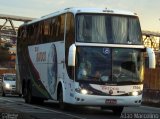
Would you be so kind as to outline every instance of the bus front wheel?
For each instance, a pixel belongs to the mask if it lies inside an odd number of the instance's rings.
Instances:
[[[58,97],[59,101],[59,107],[62,111],[63,110],[66,108],[66,105],[63,100],[63,92],[62,88],[60,88]]]

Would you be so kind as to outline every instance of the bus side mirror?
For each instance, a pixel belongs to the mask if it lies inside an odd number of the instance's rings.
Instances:
[[[146,49],[148,56],[148,61],[147,61],[149,65],[149,68],[154,69],[155,69],[156,65],[155,53],[154,52],[152,48],[146,48]]]
[[[75,44],[72,44],[69,49],[69,51],[68,55],[69,53],[68,58],[68,66],[75,66],[75,62],[76,52],[76,48]]]

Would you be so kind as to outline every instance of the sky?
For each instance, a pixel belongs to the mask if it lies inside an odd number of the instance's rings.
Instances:
[[[144,30],[156,32],[160,32],[160,0],[0,0],[0,14],[14,15],[19,16],[30,17],[37,18],[51,13],[56,11],[60,9],[71,7],[102,7],[110,9],[114,9],[127,10],[138,14],[140,21],[140,23],[143,31]]]

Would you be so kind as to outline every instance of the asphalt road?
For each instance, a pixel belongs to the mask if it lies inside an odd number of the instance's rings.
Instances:
[[[67,110],[63,111],[58,108],[58,104],[56,102],[52,101],[47,101],[42,105],[34,105],[26,104],[23,99],[17,96],[9,96],[5,97],[0,97],[0,119],[160,119],[160,108],[150,107],[146,106],[136,107],[125,107],[120,117],[113,114],[112,111],[108,110],[101,110],[100,108],[96,107],[76,107],[70,106]]]

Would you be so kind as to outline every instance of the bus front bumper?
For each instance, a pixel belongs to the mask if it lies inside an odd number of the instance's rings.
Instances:
[[[86,105],[90,106],[88,105],[95,106],[140,106],[142,101],[142,95],[134,96],[103,96],[95,95],[91,95],[76,93],[75,96],[73,103],[76,105]]]

